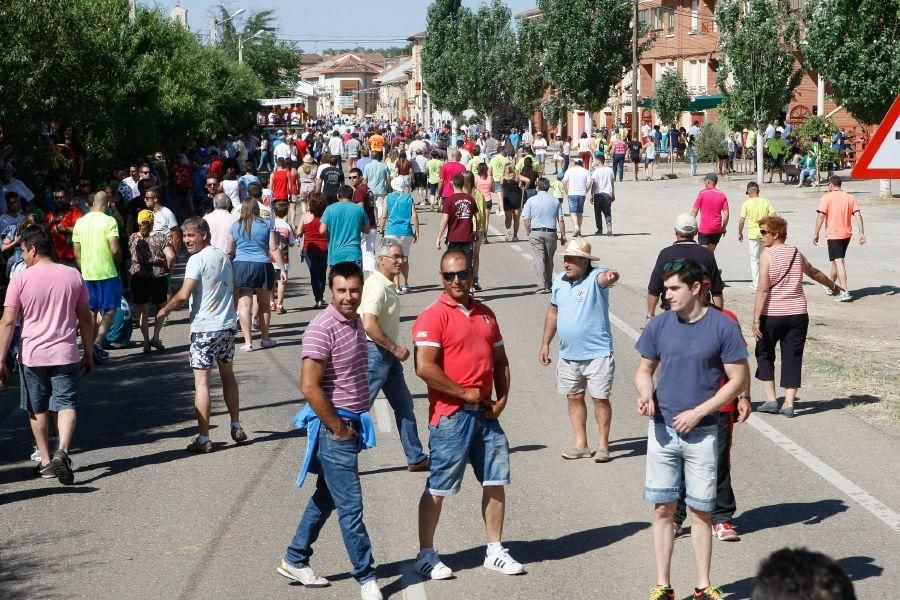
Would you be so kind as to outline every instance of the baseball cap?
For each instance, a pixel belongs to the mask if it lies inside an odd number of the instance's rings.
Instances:
[[[698,228],[695,216],[688,212],[685,212],[678,215],[676,218],[674,227],[677,232],[686,235],[692,235],[696,233]]]
[[[704,181],[710,181],[714,183],[718,183],[718,178],[716,174],[714,173],[709,173],[704,177]]]
[[[154,216],[153,211],[145,209],[140,211],[137,216],[137,223],[140,224],[144,222],[154,222]]]

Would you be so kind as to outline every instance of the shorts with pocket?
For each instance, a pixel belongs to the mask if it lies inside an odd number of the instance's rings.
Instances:
[[[849,245],[851,238],[844,239],[831,239],[827,240],[827,244],[829,261],[833,261],[837,259],[841,259],[845,258],[847,249]]]
[[[583,360],[571,360],[560,358],[557,363],[557,385],[559,393],[567,395],[579,394],[586,391],[592,398],[601,399],[609,399],[614,378],[615,364],[613,356]]]
[[[92,312],[97,311],[108,311],[116,309],[120,306],[122,295],[122,287],[120,279],[117,275],[116,277],[95,281],[85,281],[89,294],[89,308]]]
[[[717,463],[717,424],[696,427],[686,434],[679,434],[674,428],[651,420],[649,424],[647,450],[644,501],[656,504],[672,503],[678,501],[682,485],[685,485],[685,501],[688,506],[703,512],[712,512],[716,505]]]
[[[139,305],[148,304],[162,305],[166,302],[169,289],[168,280],[167,276],[157,277],[146,277],[132,276],[131,283],[132,299],[134,303]]]
[[[22,409],[32,414],[42,414],[48,411],[59,412],[63,410],[76,408],[80,374],[80,363],[73,363],[64,365],[40,366],[31,367],[24,365],[20,365],[20,405]]]
[[[569,213],[581,214],[583,213],[586,196],[584,195],[569,195],[568,197]]]
[[[510,484],[509,446],[505,434],[497,419],[487,419],[483,412],[468,410],[461,408],[448,417],[442,416],[437,426],[429,425],[430,472],[426,485],[428,492],[433,496],[452,496],[460,491],[466,465],[471,464],[476,478],[482,486],[504,486]]]
[[[270,262],[233,261],[233,267],[234,283],[237,288],[246,289],[263,289],[272,290],[276,281],[274,265]]]
[[[721,239],[722,235],[721,233],[698,233],[698,244],[702,246],[709,245],[718,245]]]
[[[234,355],[235,330],[228,329],[209,332],[197,332],[191,333],[191,340],[189,352],[189,362],[192,369],[205,370],[210,370],[214,365],[232,363]]]

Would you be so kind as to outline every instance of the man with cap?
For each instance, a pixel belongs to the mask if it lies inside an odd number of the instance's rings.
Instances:
[[[724,288],[724,283],[713,252],[706,247],[696,243],[694,239],[697,234],[698,229],[696,217],[690,213],[682,213],[676,218],[674,229],[676,241],[672,245],[662,249],[659,254],[652,272],[648,286],[646,322],[653,318],[657,305],[661,304],[663,309],[668,310],[669,306],[665,298],[665,288],[662,275],[666,264],[687,258],[694,260],[705,269],[709,280],[713,304],[720,308],[724,306],[723,292]]]
[[[581,237],[581,227],[585,200],[590,192],[591,186],[590,172],[583,165],[583,159],[576,155],[573,159],[574,164],[565,173],[563,182],[568,198],[570,216],[572,220],[573,231],[572,238]]]
[[[550,343],[558,331],[560,342],[560,356],[557,368],[557,384],[559,392],[567,395],[569,416],[575,433],[575,446],[561,454],[564,459],[594,458],[597,463],[609,462],[609,434],[611,422],[611,406],[609,401],[615,368],[609,312],[608,288],[620,278],[617,270],[591,266],[591,261],[600,259],[591,254],[591,244],[582,240],[573,240],[562,250],[564,271],[553,280],[551,302],[546,315],[539,359],[544,366],[550,365]],[[595,453],[588,446],[586,427],[587,411],[585,400],[585,391],[593,398],[600,439]]]
[[[558,231],[562,243],[566,243],[565,230],[565,224],[561,205],[554,196],[549,193],[550,183],[546,177],[539,177],[536,182],[537,194],[528,201],[523,212],[525,230],[529,235],[529,241],[531,246],[537,280],[537,294],[547,294],[551,292],[553,273],[553,256],[556,251]]]
[[[718,179],[716,173],[708,173],[704,179],[704,189],[699,192],[692,209],[691,214],[696,217],[699,213],[700,218],[699,225],[699,244],[705,246],[714,252],[721,238],[725,234],[729,218],[729,208],[726,195],[716,187]]]
[[[759,266],[759,259],[764,246],[761,239],[759,221],[765,217],[776,214],[774,208],[770,201],[759,196],[759,185],[754,180],[747,183],[746,194],[750,197],[742,204],[738,227],[738,242],[743,241],[743,228],[746,220],[748,231],[748,240],[752,280],[751,287],[755,290],[758,284]]]

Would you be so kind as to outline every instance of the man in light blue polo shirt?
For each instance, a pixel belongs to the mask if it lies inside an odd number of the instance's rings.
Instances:
[[[552,286],[553,258],[556,251],[558,233],[562,243],[566,244],[565,227],[561,204],[554,196],[549,193],[550,185],[549,180],[543,176],[536,180],[537,194],[529,199],[522,214],[526,231],[529,235],[537,281],[537,294],[549,294]]]
[[[550,364],[550,343],[558,331],[560,342],[560,356],[557,368],[557,383],[559,392],[567,395],[569,414],[575,434],[575,446],[562,454],[564,459],[594,458],[595,462],[609,462],[609,433],[611,421],[611,408],[609,400],[615,368],[609,313],[608,288],[620,278],[617,270],[591,266],[591,261],[600,260],[591,254],[591,244],[581,239],[574,239],[559,253],[563,255],[564,271],[553,280],[551,302],[547,312],[540,354],[540,362],[546,366]],[[593,453],[588,446],[586,427],[587,411],[585,400],[586,390],[593,399],[599,434],[598,449]]]
[[[389,166],[382,162],[383,156],[382,152],[371,152],[372,161],[365,165],[363,172],[363,177],[367,185],[374,196],[376,205],[376,215],[381,215],[388,189],[388,183],[390,176],[391,170]]]

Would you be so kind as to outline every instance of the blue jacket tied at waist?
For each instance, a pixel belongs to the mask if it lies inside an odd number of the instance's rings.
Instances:
[[[319,473],[319,464],[317,456],[318,437],[322,424],[319,418],[308,403],[307,404],[293,416],[292,423],[300,429],[307,431],[307,442],[306,451],[301,469],[298,475],[296,483],[298,487],[302,486],[308,473]],[[358,425],[358,438],[362,449],[369,449],[376,446],[376,438],[372,420],[367,410],[359,414],[341,409],[335,408],[336,413],[339,417],[353,422]]]

